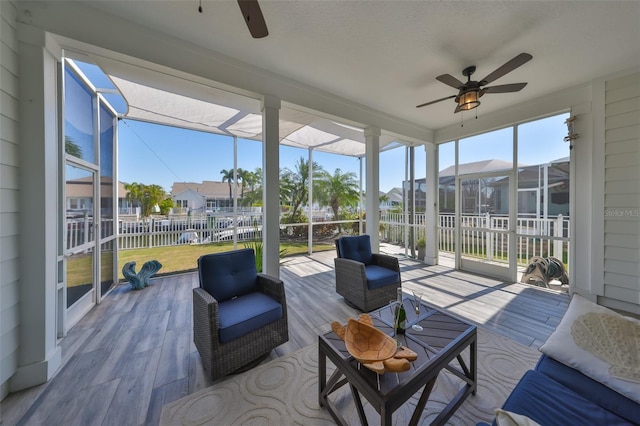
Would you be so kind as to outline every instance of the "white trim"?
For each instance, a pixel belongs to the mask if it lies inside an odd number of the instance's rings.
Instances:
[[[592,154],[591,159],[592,163],[590,176],[591,180],[591,222],[589,227],[591,234],[590,290],[591,294],[600,296],[604,295],[604,234],[605,170],[605,79],[600,79],[593,82],[592,87],[592,94],[591,111],[587,111],[592,120],[592,136],[587,140],[584,136],[576,141],[577,144],[585,143],[590,139]],[[581,114],[578,107],[572,110],[572,115]]]

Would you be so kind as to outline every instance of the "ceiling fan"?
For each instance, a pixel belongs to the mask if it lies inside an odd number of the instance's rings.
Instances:
[[[261,9],[257,0],[238,0],[239,6],[243,15],[244,19],[253,38],[261,38],[266,37],[269,33]]]
[[[462,82],[449,74],[439,75],[436,79],[445,84],[459,90],[458,94],[417,105],[416,108],[420,108],[429,105],[449,99],[454,99],[457,105],[455,109],[454,113],[475,108],[480,105],[479,98],[486,93],[503,93],[516,92],[522,90],[527,84],[526,82],[485,87],[483,87],[519,67],[532,59],[532,55],[525,53],[521,53],[489,74],[484,79],[477,81],[472,81],[471,76],[476,71],[476,66],[469,66],[462,71],[463,76],[467,77],[467,82]]]
[[[253,38],[261,38],[265,37],[269,34],[258,0],[237,0],[244,19]],[[201,14],[203,11],[202,4],[202,0],[200,0],[198,10]]]

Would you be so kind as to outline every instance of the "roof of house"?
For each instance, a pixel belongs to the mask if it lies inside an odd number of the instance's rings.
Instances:
[[[389,202],[394,202],[401,203],[403,199],[403,191],[402,189],[398,187],[394,187],[386,194],[389,200]]]
[[[512,166],[512,162],[502,160],[493,159],[487,160],[459,164],[458,169],[458,175],[481,173],[503,170],[509,170]],[[455,166],[452,165],[440,171],[439,176],[442,177],[455,176]],[[527,165],[521,164],[518,166],[524,167]]]
[[[93,198],[93,177],[84,177],[82,178],[66,180],[66,184],[65,193],[67,198]],[[100,178],[101,184],[101,189],[103,193],[112,185],[113,179],[109,177],[103,176]],[[125,198],[128,191],[126,190],[123,182],[118,182],[118,198]]]
[[[216,181],[203,181],[202,183],[190,182],[174,182],[172,186],[171,193],[172,198],[174,198],[181,193],[190,190],[203,194],[207,199],[228,199],[230,191],[229,183]],[[240,190],[240,185],[231,183],[232,191],[234,186],[236,186],[239,194]]]

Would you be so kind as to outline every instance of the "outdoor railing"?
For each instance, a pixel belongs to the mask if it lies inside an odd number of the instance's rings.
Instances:
[[[183,217],[167,219],[163,218],[152,218],[142,221],[119,221],[119,249],[127,249],[146,248],[186,244],[231,241],[234,241],[234,235],[237,241],[249,241],[262,238],[262,215],[244,215],[235,217],[225,215],[213,216],[215,215],[205,216]]]
[[[569,218],[562,215],[550,218],[532,218],[527,216],[519,217],[516,223],[516,248],[518,264],[526,266],[532,256],[548,257],[553,256],[567,262],[569,246]],[[464,256],[483,258],[490,261],[508,262],[508,241],[509,217],[483,214],[481,215],[462,215],[460,225],[461,231],[460,240],[461,250]],[[402,213],[390,213],[386,212],[381,215],[381,240],[393,244],[405,246],[409,233],[415,232],[413,241],[416,242],[425,237],[425,213],[416,213],[412,224],[405,223],[408,216]],[[438,216],[439,251],[455,253],[456,242],[455,237],[456,223],[454,214],[442,214]]]
[[[169,218],[160,217],[143,220],[119,220],[118,227],[119,248],[123,250],[199,243],[235,241],[242,243],[262,239],[262,214],[247,214],[232,216],[225,214],[183,216]],[[549,257],[554,256],[566,262],[568,258],[569,242],[569,218],[559,215],[553,218],[542,219],[519,217],[516,224],[516,240],[518,263],[525,266],[533,256]],[[484,214],[480,215],[461,215],[460,232],[461,251],[464,256],[481,258],[491,261],[508,262],[508,240],[509,218],[504,216]],[[380,218],[380,240],[395,245],[406,246],[412,232],[414,244],[425,237],[425,215],[421,213],[414,214],[413,223],[408,224],[408,214],[383,212]],[[311,237],[313,242],[331,242],[338,234],[359,234],[360,226],[365,230],[358,220],[329,221],[314,217]],[[94,240],[94,229],[91,217],[67,219],[67,250]],[[456,244],[455,233],[456,227],[455,216],[451,214],[442,214],[438,216],[439,251],[455,253]],[[280,223],[280,241],[299,242],[309,242],[309,223]],[[114,221],[106,219],[101,224],[100,232],[102,237],[114,234]]]

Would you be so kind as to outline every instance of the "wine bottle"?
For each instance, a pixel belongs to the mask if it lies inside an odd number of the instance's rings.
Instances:
[[[394,314],[396,323],[394,324],[398,334],[404,334],[406,327],[406,313],[403,305],[402,298],[402,289],[398,287],[397,292],[397,299],[398,305],[396,306]]]

